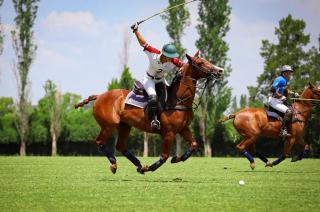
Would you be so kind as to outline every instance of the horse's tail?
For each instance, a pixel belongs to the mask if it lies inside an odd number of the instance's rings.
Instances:
[[[233,119],[236,117],[236,114],[231,114],[223,118],[218,121],[220,123],[222,123],[228,120]]]
[[[90,103],[89,102],[97,99],[98,95],[92,95],[90,96],[86,99],[85,99],[79,103],[74,105],[75,109],[76,109],[85,105],[86,104]]]

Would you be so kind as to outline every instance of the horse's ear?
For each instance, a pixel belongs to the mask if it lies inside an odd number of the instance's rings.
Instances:
[[[190,55],[186,54],[186,58],[187,58],[190,63],[193,59]]]
[[[200,53],[199,49],[195,54],[194,57],[198,57]]]
[[[315,84],[314,86],[310,81],[309,84],[309,88],[311,89],[315,88]]]

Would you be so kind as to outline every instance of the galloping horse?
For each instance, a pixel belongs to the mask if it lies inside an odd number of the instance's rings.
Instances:
[[[308,87],[304,89],[299,99],[293,103],[292,107],[294,111],[294,117],[291,126],[291,137],[286,138],[285,141],[283,153],[279,158],[271,163],[267,158],[260,153],[256,151],[256,145],[255,143],[258,136],[261,135],[271,138],[278,138],[281,126],[281,121],[268,118],[266,111],[264,109],[252,108],[246,108],[234,114],[228,116],[220,121],[223,122],[230,119],[234,119],[233,124],[237,130],[245,139],[235,147],[249,160],[251,169],[255,169],[255,163],[251,154],[255,155],[263,161],[267,166],[271,167],[278,164],[288,157],[293,145],[296,143],[301,145],[305,148],[298,157],[293,158],[292,162],[302,159],[309,151],[309,146],[305,143],[303,138],[304,134],[305,123],[312,109],[312,102],[303,100],[313,100],[311,99],[320,100],[320,89],[310,83],[309,83]]]
[[[160,132],[152,131],[147,115],[145,115],[143,108],[139,108],[131,105],[125,104],[125,100],[129,92],[128,90],[118,89],[109,91],[99,95],[93,95],[76,105],[75,108],[81,107],[91,101],[96,100],[93,107],[93,115],[100,126],[101,130],[95,141],[101,152],[107,157],[111,164],[110,168],[113,174],[117,169],[116,157],[107,149],[105,144],[107,140],[112,134],[114,130],[118,130],[118,138],[116,148],[119,151],[137,167],[137,171],[142,174],[148,171],[154,171],[162,165],[168,159],[173,141],[176,134],[180,134],[191,146],[181,157],[175,156],[170,162],[175,163],[180,161],[184,161],[190,157],[197,147],[197,142],[193,137],[191,132],[189,126],[193,118],[192,106],[196,91],[196,84],[198,79],[207,79],[207,82],[218,78],[223,74],[223,69],[212,64],[204,59],[199,57],[199,51],[193,56],[186,55],[188,63],[184,64],[176,76],[168,90],[168,99],[163,111],[160,115],[161,127]],[[164,142],[163,148],[160,159],[151,165],[142,167],[141,163],[132,153],[127,150],[127,140],[132,126],[146,132],[153,133],[157,133],[161,135]]]

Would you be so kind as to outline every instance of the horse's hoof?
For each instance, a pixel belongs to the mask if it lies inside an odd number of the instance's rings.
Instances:
[[[267,167],[273,167],[273,165],[271,161],[267,161],[266,165],[264,166]]]
[[[117,170],[117,164],[112,164],[111,166],[110,164],[110,169],[113,174],[115,174]]]
[[[296,156],[292,158],[291,161],[292,162],[296,162],[300,160],[301,159],[297,156]]]
[[[145,165],[147,166],[142,167],[140,173],[143,174],[148,171],[149,171],[149,166]]]
[[[181,157],[175,156],[171,159],[171,163],[177,163],[181,161],[180,158]]]
[[[251,163],[250,162],[250,166],[252,170],[254,170],[256,166],[255,162]]]
[[[138,173],[143,174],[145,173],[142,171],[142,166],[138,166],[140,167],[136,167],[138,168],[136,169]]]

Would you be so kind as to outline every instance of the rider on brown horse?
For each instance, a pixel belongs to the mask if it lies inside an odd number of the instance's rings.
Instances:
[[[268,100],[268,102],[269,106],[278,111],[284,114],[284,117],[282,121],[281,131],[280,132],[280,136],[284,138],[286,137],[290,137],[291,136],[288,132],[288,126],[291,122],[293,111],[284,103],[286,100],[286,94],[294,95],[295,97],[299,97],[299,94],[291,91],[285,88],[290,78],[291,73],[293,73],[293,69],[289,65],[285,65],[281,67],[280,66],[281,75],[276,78],[273,82],[271,88],[271,94]]]
[[[147,54],[149,61],[149,66],[147,70],[143,80],[143,84],[145,89],[148,94],[148,113],[151,120],[152,118],[151,124],[151,128],[155,130],[160,130],[160,123],[157,117],[158,110],[159,106],[155,85],[159,83],[163,83],[169,85],[164,78],[165,72],[172,71],[177,71],[182,67],[184,63],[179,59],[178,60],[178,55],[176,47],[172,44],[168,44],[164,45],[161,51],[155,48],[148,44],[138,30],[138,22],[132,26],[133,34],[134,32],[140,45],[144,48],[144,52]]]

